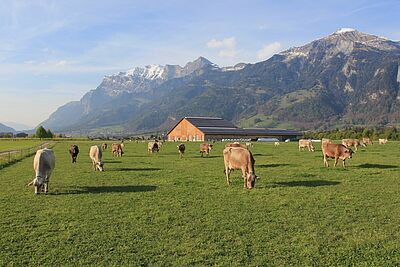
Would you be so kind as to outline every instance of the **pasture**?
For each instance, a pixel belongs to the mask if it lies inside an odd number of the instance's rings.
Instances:
[[[215,265],[256,266],[263,265],[286,266],[395,266],[400,264],[400,142],[391,142],[383,146],[375,145],[359,150],[347,163],[347,169],[342,169],[340,161],[336,169],[330,159],[330,168],[324,168],[320,144],[316,145],[316,152],[298,152],[297,143],[283,143],[278,148],[269,143],[256,143],[252,150],[256,161],[255,170],[260,179],[253,190],[244,190],[240,171],[234,171],[231,178],[233,183],[229,188],[224,179],[222,150],[225,143],[216,143],[209,157],[201,158],[198,149],[199,143],[186,143],[186,151],[183,159],[179,159],[176,143],[166,143],[158,154],[147,155],[147,143],[125,142],[125,155],[121,158],[111,157],[110,146],[103,154],[105,172],[93,172],[88,154],[89,147],[97,142],[75,142],[81,150],[76,163],[72,165],[68,151],[71,142],[60,142],[53,148],[56,156],[56,168],[49,182],[49,195],[34,195],[34,189],[25,185],[34,177],[32,165],[33,156],[0,170],[0,266],[78,266],[89,265],[112,266],[141,265],[160,266]]]

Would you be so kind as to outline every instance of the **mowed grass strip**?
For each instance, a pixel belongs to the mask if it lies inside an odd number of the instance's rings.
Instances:
[[[68,151],[70,142],[55,145],[56,167],[50,182],[48,195],[34,195],[33,188],[25,186],[33,177],[32,156],[0,171],[0,265],[20,266],[25,265],[71,266],[90,265],[114,266],[129,265],[261,265],[296,266],[303,265],[330,266],[334,265],[381,266],[394,266],[400,264],[400,179],[399,156],[400,143],[394,142],[384,146],[374,145],[358,151],[348,162],[348,168],[336,167],[324,168],[319,144],[316,152],[299,152],[296,143],[285,143],[276,148],[272,144],[256,143],[252,150],[256,161],[256,174],[261,177],[254,190],[244,190],[240,171],[232,172],[232,186],[226,186],[222,153],[224,143],[216,143],[209,157],[201,158],[197,143],[187,143],[184,158],[180,160],[175,143],[166,143],[158,154],[147,154],[147,143],[125,142],[125,155],[121,158],[112,157],[110,148],[104,152],[105,172],[93,172],[88,154],[89,147],[97,142],[78,142],[80,153],[76,164],[72,164]]]

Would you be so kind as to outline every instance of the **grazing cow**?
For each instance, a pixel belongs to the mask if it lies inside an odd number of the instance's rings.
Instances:
[[[276,147],[280,145],[280,142],[274,142],[274,146]]]
[[[108,146],[107,143],[103,143],[102,146],[102,150],[105,151],[106,150]]]
[[[324,167],[329,167],[328,163],[327,158],[334,158],[335,160],[334,166],[336,167],[339,158],[343,161],[343,167],[347,167],[345,165],[345,160],[348,158],[352,158],[353,151],[349,148],[348,149],[345,145],[339,144],[322,143],[322,150],[324,162]]]
[[[159,145],[158,141],[151,141],[153,142],[149,142],[148,145],[148,153],[160,152],[159,151]]]
[[[332,143],[331,139],[323,138],[322,138],[321,142],[324,143]]]
[[[373,141],[368,137],[364,137],[362,140],[362,144],[363,143],[366,145],[373,145]]]
[[[112,146],[112,154],[113,156],[122,157],[123,153],[124,153],[122,149],[121,144],[119,144],[113,143]]]
[[[179,151],[180,157],[181,158],[182,158],[185,151],[185,144],[182,143],[177,146]]]
[[[79,149],[77,145],[71,145],[69,151],[70,154],[72,159],[72,163],[76,163],[76,160],[79,153]]]
[[[27,185],[29,186],[33,185],[35,188],[35,194],[39,194],[41,192],[48,193],[48,185],[50,177],[55,166],[55,159],[53,151],[50,149],[45,148],[37,151],[34,160],[33,165],[35,172],[35,178]]]
[[[379,139],[378,142],[380,144],[386,144],[388,140],[386,139]]]
[[[210,150],[211,150],[213,146],[212,144],[203,143],[201,144],[200,145],[200,149],[201,157],[203,157],[203,155],[205,152],[207,156],[209,156]]]
[[[244,148],[240,147],[226,147],[223,151],[225,170],[224,170],[226,177],[227,184],[230,186],[231,182],[229,178],[231,170],[238,170],[238,169],[242,170],[242,174],[244,181],[244,188],[252,189],[255,185],[256,179],[259,178],[255,175],[254,168],[255,161],[250,151]]]
[[[308,148],[308,151],[313,151],[313,153],[315,149],[314,145],[313,145],[311,140],[301,139],[299,141],[299,146],[298,144],[299,151],[301,151],[305,149],[306,148]]]
[[[89,154],[90,158],[91,158],[93,167],[95,171],[99,170],[100,171],[104,171],[104,164],[102,161],[102,153],[100,145],[94,145],[96,146],[91,146]]]
[[[345,145],[343,146],[349,147],[354,146],[355,150],[356,151],[357,151],[359,146],[361,146],[365,147],[365,144],[361,141],[357,139],[342,139],[342,145]]]

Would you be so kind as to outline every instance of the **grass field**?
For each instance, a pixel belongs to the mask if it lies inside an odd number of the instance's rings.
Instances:
[[[104,153],[105,172],[93,172],[87,151],[94,142],[76,142],[80,148],[77,164],[71,164],[68,152],[69,142],[55,145],[56,167],[50,182],[48,195],[34,195],[33,188],[25,186],[33,177],[32,156],[0,170],[0,266],[79,266],[90,265],[113,266],[140,265],[161,266],[214,265],[231,266],[400,266],[400,143],[392,142],[386,146],[373,145],[356,153],[348,163],[348,168],[336,167],[324,168],[319,144],[316,152],[298,152],[296,143],[285,143],[275,148],[272,144],[256,143],[253,152],[256,162],[256,174],[261,177],[254,190],[244,190],[239,171],[232,174],[233,185],[229,187],[225,184],[222,153],[223,143],[217,143],[209,158],[200,158],[198,144],[188,143],[186,155],[180,161],[175,143],[166,143],[159,154],[147,155],[146,144],[126,142],[124,158],[113,158],[109,150]]]
[[[40,140],[24,139],[20,139],[10,140],[12,139],[2,140],[0,138],[0,152],[3,151],[17,150],[24,149],[36,146],[38,146],[47,141]]]

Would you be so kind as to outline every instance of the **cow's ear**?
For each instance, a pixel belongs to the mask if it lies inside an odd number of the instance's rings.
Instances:
[[[261,179],[261,177],[257,176],[254,177],[257,179]]]

